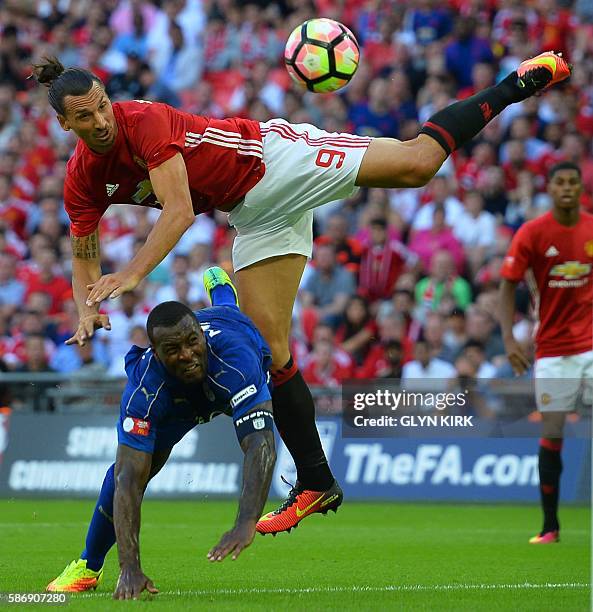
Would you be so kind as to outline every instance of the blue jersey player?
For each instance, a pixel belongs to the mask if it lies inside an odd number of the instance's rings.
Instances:
[[[174,446],[188,431],[220,414],[231,415],[244,454],[243,484],[236,523],[207,554],[210,561],[220,561],[230,554],[235,558],[253,541],[256,525],[268,494],[275,458],[269,369],[271,358],[269,347],[251,321],[238,310],[234,286],[221,268],[211,268],[205,272],[204,282],[214,306],[195,313],[179,302],[165,302],[154,308],[148,317],[147,330],[151,345],[148,349],[133,346],[128,353],[125,364],[128,381],[121,400],[121,414],[117,425],[118,445],[116,461],[107,472],[88,532],[85,549],[78,560],[73,562],[46,588],[50,591],[83,591],[96,587],[102,578],[105,555],[117,540],[121,574],[114,595],[116,599],[136,598],[145,589],[152,593],[159,592],[141,569],[139,551],[140,507],[147,483],[165,464]]]

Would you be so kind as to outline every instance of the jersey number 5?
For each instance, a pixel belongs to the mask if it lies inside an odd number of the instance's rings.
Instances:
[[[336,150],[323,148],[319,150],[315,162],[317,166],[326,168],[330,167],[333,163],[335,158],[337,158],[337,162],[335,166],[338,169],[342,167],[344,160],[346,155],[345,152]]]

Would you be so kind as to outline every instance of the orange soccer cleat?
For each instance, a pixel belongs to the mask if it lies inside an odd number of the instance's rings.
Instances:
[[[533,93],[545,90],[553,85],[566,79],[571,75],[572,66],[559,54],[549,51],[541,54],[533,58],[525,60],[519,65],[517,72],[519,79],[518,83],[521,88],[526,87],[533,90]]]
[[[296,528],[299,522],[306,517],[314,513],[326,514],[330,509],[337,513],[337,508],[341,505],[343,498],[343,492],[335,480],[333,484],[327,491],[316,491],[304,489],[297,483],[291,490],[287,498],[278,509],[261,517],[256,526],[256,531],[263,535],[271,533],[272,535],[284,531],[290,532],[292,528]]]
[[[45,591],[52,592],[82,592],[96,588],[101,581],[103,574],[103,568],[97,571],[94,571],[87,568],[87,561],[83,559],[79,559],[71,562],[58,577],[48,584]]]

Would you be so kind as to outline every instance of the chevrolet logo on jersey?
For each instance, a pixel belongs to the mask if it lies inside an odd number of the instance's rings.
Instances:
[[[593,257],[593,240],[590,240],[586,242],[584,246],[585,252],[588,256]]]
[[[560,276],[567,280],[577,279],[589,274],[591,270],[591,264],[586,264],[576,261],[569,261],[562,264],[558,264],[552,267],[550,271],[550,276]]]

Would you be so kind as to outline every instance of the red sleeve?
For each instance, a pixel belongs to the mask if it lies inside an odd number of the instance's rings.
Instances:
[[[64,185],[64,206],[70,220],[70,234],[79,237],[87,236],[94,232],[98,225],[100,220],[106,209],[103,203],[91,198],[75,179],[67,173]]]
[[[138,118],[134,128],[134,147],[138,152],[141,158],[146,161],[149,172],[153,169],[183,150],[185,139],[185,130],[182,118],[174,116],[174,111],[165,105],[155,103],[148,104],[145,111],[138,114]]]
[[[516,233],[511,243],[508,253],[504,259],[500,273],[502,277],[512,282],[518,282],[522,280],[527,269],[531,267],[532,241],[532,237],[528,225],[523,225]]]

